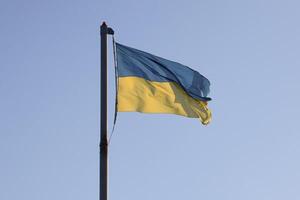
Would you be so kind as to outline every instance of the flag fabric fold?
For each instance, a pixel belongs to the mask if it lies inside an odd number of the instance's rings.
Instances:
[[[186,66],[127,46],[117,43],[116,44],[117,61],[118,83],[118,112],[163,113],[180,115],[192,118],[199,118],[202,123],[206,125],[211,121],[211,112],[207,106],[207,102],[211,100],[208,96],[210,83],[208,79],[196,71]]]

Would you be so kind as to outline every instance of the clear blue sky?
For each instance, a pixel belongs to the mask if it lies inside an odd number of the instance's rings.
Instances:
[[[0,200],[67,200],[98,199],[99,87],[100,42],[99,27],[103,19],[114,29],[119,42],[190,66],[210,79],[212,101],[209,105],[213,112],[213,122],[208,126],[202,126],[198,120],[172,115],[151,115],[136,113],[120,113],[110,147],[110,200],[180,200],[184,199],[195,200],[267,200],[300,199],[300,137],[299,132],[300,92],[300,50],[299,1],[257,0],[248,1],[230,0],[208,1],[150,0],[70,1],[2,0],[0,4],[0,148]],[[114,87],[111,44],[109,39],[109,62],[110,130],[112,126]]]

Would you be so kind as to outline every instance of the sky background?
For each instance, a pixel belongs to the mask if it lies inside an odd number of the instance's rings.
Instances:
[[[215,0],[205,1],[153,0],[149,1],[133,0],[88,1],[70,0],[61,1],[13,0],[1,0],[0,7],[0,200],[61,200],[98,200],[99,168],[99,85],[100,45],[99,26],[104,19],[115,31],[116,41],[189,66],[207,77],[211,81],[210,106],[214,117],[210,125],[204,127],[198,120],[172,115],[158,115],[134,113],[119,113],[116,128],[110,144],[109,200],[180,200],[184,199],[195,200],[267,200],[300,199],[300,125],[299,121],[300,81],[300,50],[299,1],[284,0]],[[109,38],[109,130],[111,132],[114,100],[114,77],[111,38]]]

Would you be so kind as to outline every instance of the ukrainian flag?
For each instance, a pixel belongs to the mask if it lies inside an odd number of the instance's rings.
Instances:
[[[203,76],[199,73],[184,65],[171,61],[165,59],[121,44],[116,43],[117,60],[118,86],[118,112],[163,113],[180,115],[192,118],[199,118],[204,125],[208,124],[211,119],[211,113],[207,106],[207,102],[211,100],[208,96],[210,83],[208,79]]]

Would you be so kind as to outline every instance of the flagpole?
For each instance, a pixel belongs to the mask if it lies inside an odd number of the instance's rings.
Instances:
[[[99,192],[99,200],[107,200],[108,188],[108,151],[107,128],[107,35],[109,34],[113,35],[114,33],[113,29],[109,28],[106,24],[107,23],[103,22],[100,28],[101,42],[101,57],[100,80],[100,93],[101,97],[100,110],[100,146],[100,164]]]

